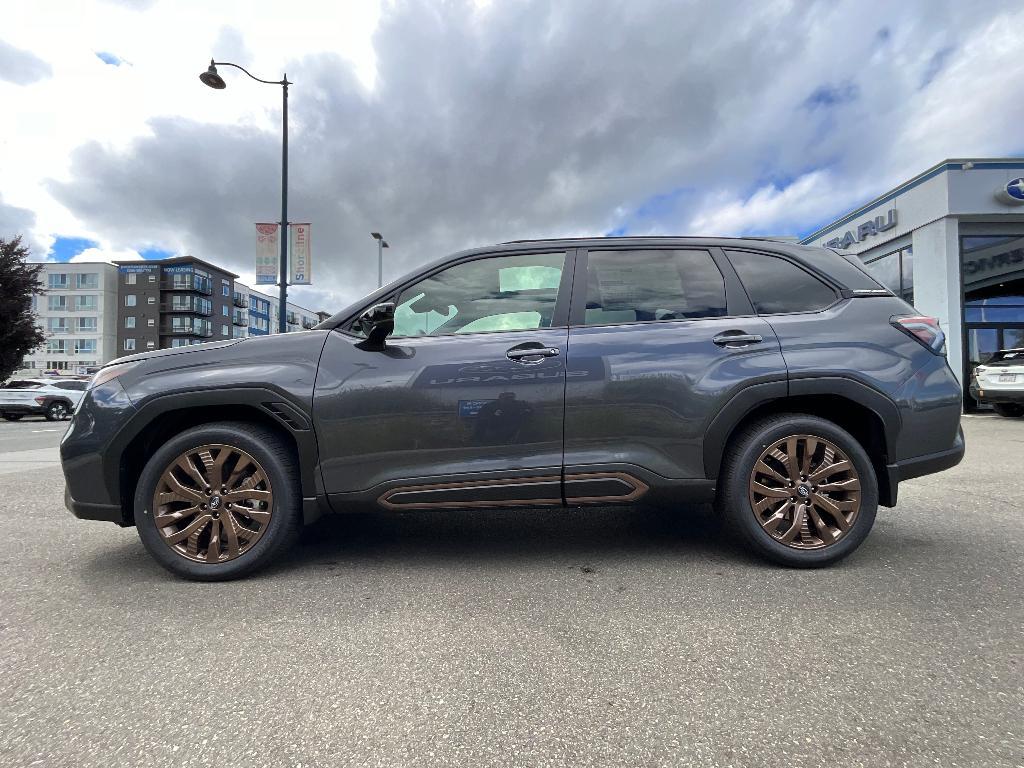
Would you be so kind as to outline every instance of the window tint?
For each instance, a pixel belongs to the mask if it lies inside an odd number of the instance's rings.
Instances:
[[[878,290],[881,286],[872,278],[871,269],[866,270],[857,257],[840,254],[830,249],[816,249],[808,256],[808,260],[821,267],[829,276],[836,280],[842,285],[852,290]]]
[[[708,252],[693,250],[645,250],[641,251],[591,251],[588,256],[585,325],[592,325],[644,321],[673,320],[724,316],[727,312],[724,278]]]
[[[394,337],[520,330],[551,327],[552,320],[565,259],[564,253],[551,254],[521,255],[485,258],[453,266],[402,291],[397,300]]]
[[[774,314],[820,310],[832,304],[837,297],[834,291],[808,272],[789,261],[768,255],[743,252],[729,252],[729,257],[739,276],[758,314]]]
[[[56,388],[72,391],[85,391],[87,382],[71,380],[73,381],[60,381],[55,383]]]

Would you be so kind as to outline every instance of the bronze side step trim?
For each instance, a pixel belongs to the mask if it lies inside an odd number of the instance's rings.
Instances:
[[[378,498],[378,503],[388,509],[477,508],[521,506],[558,506],[562,505],[561,492],[561,478],[557,475],[401,486],[388,490]]]
[[[567,504],[575,504],[613,502],[631,502],[641,497],[649,490],[649,486],[639,479],[625,472],[597,472],[565,475],[565,498]]]

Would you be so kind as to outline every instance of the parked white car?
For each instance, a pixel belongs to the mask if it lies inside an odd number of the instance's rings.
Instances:
[[[978,402],[991,404],[997,414],[1007,417],[1017,417],[1024,416],[1024,347],[997,351],[985,364],[977,366],[974,370],[970,387],[971,394]]]
[[[84,395],[88,382],[80,379],[56,379],[17,379],[7,382],[0,390],[0,415],[6,421],[16,421],[28,414],[43,414],[49,421],[59,421],[68,418]]]

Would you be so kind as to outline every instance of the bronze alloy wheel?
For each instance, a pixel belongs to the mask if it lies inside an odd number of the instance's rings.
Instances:
[[[861,488],[859,476],[853,463],[835,444],[823,438],[800,433],[776,441],[761,453],[751,473],[749,483],[749,500],[758,523],[776,541],[796,549],[818,549],[835,544],[851,530],[861,506]]]
[[[252,455],[236,447],[220,444],[207,444],[187,451],[174,460],[165,470],[157,483],[153,501],[154,521],[166,544],[182,557],[202,563],[220,563],[235,559],[252,548],[265,532],[270,522],[273,506],[273,492],[268,475]]]

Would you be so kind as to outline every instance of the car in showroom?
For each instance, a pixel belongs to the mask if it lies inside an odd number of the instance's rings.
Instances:
[[[7,421],[17,421],[30,414],[43,415],[48,421],[61,421],[70,417],[74,409],[84,395],[88,381],[73,378],[59,379],[13,379],[0,388],[0,417]]]
[[[998,415],[1006,417],[1024,417],[1024,347],[997,351],[985,364],[976,366],[973,370],[969,389],[972,396],[979,404],[989,404]]]
[[[713,502],[752,551],[784,565],[808,567],[830,564],[857,549],[872,527],[878,506],[895,506],[900,482],[956,465],[965,453],[960,421],[962,392],[944,354],[944,334],[935,318],[922,316],[841,253],[765,239],[599,238],[514,242],[457,253],[406,275],[305,332],[223,341],[138,354],[111,362],[94,376],[61,444],[67,506],[75,516],[136,527],[144,546],[161,565],[184,578],[211,580],[238,577],[272,561],[294,540],[301,526],[325,514],[377,509],[413,514],[420,510],[655,505],[684,511],[686,503]]]

